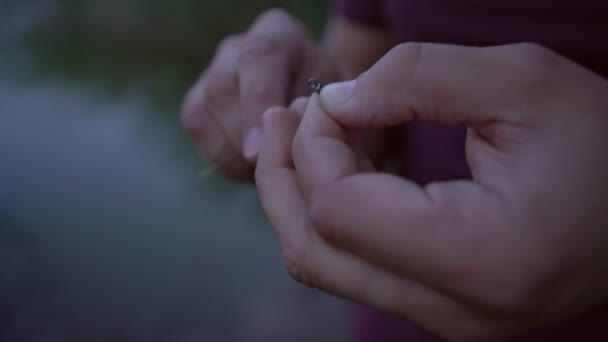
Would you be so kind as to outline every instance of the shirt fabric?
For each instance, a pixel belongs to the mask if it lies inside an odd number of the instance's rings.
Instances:
[[[385,30],[399,42],[416,41],[478,46],[488,46],[522,42],[533,42],[541,44],[602,75],[608,74],[608,1],[597,0],[379,0],[334,0],[332,6],[334,13],[357,23]],[[435,181],[470,178],[470,172],[465,156],[465,144],[466,128],[462,126],[444,126],[417,120],[406,125],[403,144],[403,176],[422,185]],[[360,305],[356,310],[355,319],[357,341],[362,342],[380,341],[385,342],[409,341],[416,342],[440,341],[440,339],[404,320]],[[541,341],[608,341],[608,305],[565,322],[514,337],[509,340],[514,342]]]

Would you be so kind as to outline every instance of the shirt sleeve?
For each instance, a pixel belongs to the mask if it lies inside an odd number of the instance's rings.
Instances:
[[[332,0],[331,7],[332,14],[335,15],[340,16],[362,25],[378,28],[385,28],[385,21],[382,9],[383,1],[379,0]]]

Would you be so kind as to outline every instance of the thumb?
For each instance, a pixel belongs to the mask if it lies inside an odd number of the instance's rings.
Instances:
[[[371,68],[354,80],[326,85],[321,92],[321,105],[336,120],[345,126],[353,128],[379,128],[393,126],[405,123],[415,118],[446,124],[473,124],[496,120],[504,121],[510,111],[496,111],[517,102],[527,80],[520,76],[530,74],[530,63],[525,63],[523,58],[530,50],[543,49],[533,45],[523,48],[515,45],[487,48],[477,48],[436,44],[406,43],[393,48]]]

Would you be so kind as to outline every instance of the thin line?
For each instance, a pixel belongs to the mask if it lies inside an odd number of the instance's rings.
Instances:
[[[214,163],[209,165],[199,173],[199,178],[201,179],[205,179],[212,175],[215,171],[227,163],[235,159],[234,154],[233,156],[222,159]]]

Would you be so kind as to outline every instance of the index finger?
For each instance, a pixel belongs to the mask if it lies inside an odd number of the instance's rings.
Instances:
[[[293,142],[292,151],[294,162],[302,190],[307,197],[311,196],[315,190],[331,184],[342,178],[357,172],[357,160],[354,153],[347,143],[347,135],[343,128],[339,125],[320,107],[318,94],[313,94],[310,98],[305,112]]]

